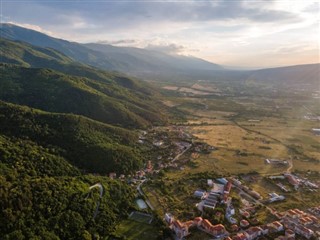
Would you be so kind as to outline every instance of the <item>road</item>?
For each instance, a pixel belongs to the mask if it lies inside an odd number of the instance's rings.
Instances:
[[[146,200],[145,201],[151,210],[154,210],[154,208],[150,202],[147,197],[144,193],[141,188],[142,184],[148,180],[146,179],[145,179],[141,181],[137,187],[137,190],[142,197],[143,195]]]
[[[154,210],[155,209],[150,202],[147,197],[144,193],[142,189],[143,182],[144,183],[149,179],[145,179],[143,180],[138,184],[137,189],[137,190],[142,197],[143,195],[146,200],[145,201],[151,210]],[[175,156],[175,158],[170,162],[173,162],[177,160],[186,152],[192,147],[192,144],[189,145],[191,146],[189,146],[183,151],[179,154]]]
[[[273,213],[273,210],[269,207],[264,204],[260,201],[256,199],[244,191],[240,188],[234,185],[231,185],[234,187],[238,189],[240,193],[239,195],[241,195],[241,194],[246,196],[246,197],[250,199],[255,203],[258,205],[264,206],[264,207],[270,211],[270,213]]]
[[[98,187],[100,191],[100,196],[96,203],[97,206],[96,207],[95,211],[93,215],[93,219],[95,219],[99,212],[99,210],[101,199],[103,195],[103,190],[104,192],[103,185],[100,183],[96,183],[98,184],[95,184],[89,187],[89,189],[90,191],[85,199],[87,199],[88,198],[90,193],[92,189]]]
[[[174,158],[171,162],[175,162],[177,160],[186,152],[192,147],[192,144],[189,145],[191,146],[189,146],[183,151]]]
[[[290,173],[292,168],[293,168],[293,163],[291,159],[289,160],[288,161],[289,165],[286,171],[284,172],[286,173]]]

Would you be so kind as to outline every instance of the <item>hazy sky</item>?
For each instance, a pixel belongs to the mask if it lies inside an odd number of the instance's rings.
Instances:
[[[270,1],[235,0],[203,1],[107,1],[103,0],[97,1],[82,0],[68,1],[43,0],[29,1],[1,0],[1,22],[9,22],[44,32],[52,36],[79,42],[103,42],[121,46],[146,47],[163,51],[188,55],[193,55],[223,65],[251,67],[267,67],[319,62],[319,54],[320,18],[319,1],[308,0]]]

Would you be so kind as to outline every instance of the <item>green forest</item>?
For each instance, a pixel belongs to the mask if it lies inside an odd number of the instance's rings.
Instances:
[[[119,222],[127,217],[129,212],[135,209],[134,200],[136,193],[127,183],[107,177],[110,172],[121,174],[131,174],[140,169],[146,160],[138,143],[138,131],[154,124],[164,124],[167,120],[167,110],[159,101],[155,90],[145,84],[117,73],[106,72],[77,62],[54,49],[36,47],[26,43],[0,39],[1,52],[0,111],[0,220],[1,239],[108,239]],[[100,182],[105,190],[100,201],[98,189],[94,189],[89,193],[89,187]],[[97,217],[93,217],[99,203]]]

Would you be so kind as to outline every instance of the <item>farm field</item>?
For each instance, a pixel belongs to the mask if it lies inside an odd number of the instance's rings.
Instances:
[[[314,183],[320,184],[318,172],[320,172],[320,137],[312,132],[312,128],[319,128],[319,122],[308,119],[308,116],[319,116],[320,114],[315,107],[316,103],[304,93],[299,97],[293,98],[289,91],[279,92],[274,96],[270,97],[270,91],[275,93],[272,88],[261,91],[257,88],[253,91],[248,91],[247,86],[224,87],[222,83],[214,83],[212,88],[219,87],[219,95],[213,92],[209,95],[201,95],[194,92],[187,92],[181,93],[182,83],[175,89],[173,85],[169,90],[170,94],[164,99],[166,105],[170,107],[184,119],[177,118],[171,121],[171,128],[179,128],[188,135],[192,136],[192,140],[187,140],[195,144],[199,142],[212,147],[212,151],[205,152],[194,148],[188,151],[175,162],[176,166],[172,166],[167,169],[161,170],[161,174],[152,176],[143,188],[149,201],[153,205],[158,216],[162,216],[169,212],[182,221],[187,221],[203,214],[198,208],[200,200],[193,195],[196,190],[210,191],[206,179],[215,179],[219,177],[234,177],[241,180],[243,184],[261,195],[262,199],[258,201],[264,206],[258,209],[254,216],[260,223],[275,221],[275,217],[270,213],[270,209],[280,212],[297,208],[306,211],[310,208],[320,204],[318,189],[311,189],[301,184],[297,190],[285,179],[270,180],[269,176],[291,173],[302,179],[308,179]],[[245,192],[234,187],[231,195],[233,200],[239,203],[243,199],[252,202]],[[210,235],[193,228],[187,239],[210,239]],[[274,193],[285,196],[285,200],[276,202],[269,202],[270,196]],[[204,90],[200,83],[188,83],[185,88],[192,88],[194,84],[197,90]],[[281,164],[268,163],[267,159],[280,160]],[[205,216],[218,223],[211,214]],[[280,188],[279,184],[286,187],[287,192]],[[226,219],[221,219],[222,223],[228,226]],[[210,83],[206,82],[206,87],[210,90]],[[250,180],[253,175],[255,180]],[[238,212],[235,217],[240,217]],[[305,105],[310,106],[306,110]],[[221,206],[217,206],[220,212]],[[315,174],[314,178],[310,177]]]
[[[248,90],[248,86],[241,88],[243,96],[228,87],[223,87],[223,83],[212,83],[212,88],[222,89],[225,96],[171,96],[168,101],[179,103],[173,107],[187,115],[187,123],[190,131],[195,137],[218,149],[209,155],[202,155],[192,162],[198,167],[186,168],[184,172],[200,172],[206,169],[210,169],[230,174],[243,173],[253,171],[263,174],[282,173],[286,168],[267,165],[263,162],[267,158],[285,160],[292,160],[293,164],[292,170],[315,170],[320,171],[320,137],[312,133],[311,129],[319,127],[319,122],[306,120],[304,116],[310,114],[308,110],[312,109],[313,113],[317,111],[315,100],[303,95],[294,99],[288,92],[281,93],[269,98],[269,92],[273,89],[256,92],[257,95],[245,96]],[[196,89],[205,89],[200,83],[195,83]],[[210,90],[210,83],[206,82],[205,86]],[[187,86],[193,86],[189,82]]]
[[[186,116],[186,121],[174,123],[185,127],[186,131],[192,135],[196,141],[203,142],[214,147],[214,151],[206,154],[199,154],[194,158],[190,157],[191,153],[185,155],[179,161],[186,162],[181,169],[166,170],[164,176],[147,184],[145,191],[152,204],[156,206],[160,213],[170,212],[182,219],[188,219],[189,215],[198,215],[194,211],[196,202],[192,197],[194,189],[206,189],[205,177],[222,176],[240,176],[250,174],[258,174],[261,179],[248,185],[259,193],[267,200],[270,192],[281,193],[281,189],[274,184],[270,184],[266,179],[269,175],[280,175],[288,171],[295,172],[296,170],[306,172],[310,170],[315,171],[320,171],[319,136],[312,134],[311,129],[317,126],[318,122],[308,120],[303,117],[309,112],[298,102],[291,103],[286,95],[269,98],[267,93],[262,97],[253,96],[249,97],[240,97],[229,89],[225,96],[197,96],[177,94],[166,99],[172,107]],[[282,210],[292,207],[309,207],[320,203],[314,199],[315,193],[302,190],[296,194],[286,193],[287,201],[270,204],[277,209]],[[266,163],[266,159],[288,160],[293,165],[274,165]],[[268,213],[261,213],[261,219],[268,218]],[[197,180],[192,181],[193,176],[198,176]],[[210,83],[205,83],[208,88]],[[200,89],[201,85],[195,85]],[[219,89],[227,89],[220,86]]]
[[[137,240],[135,239],[144,240],[152,240],[157,239],[157,234],[156,234],[158,230],[157,228],[151,225],[144,223],[137,222],[133,220],[124,220],[117,226],[116,230],[117,236],[124,238],[122,239],[133,240]]]

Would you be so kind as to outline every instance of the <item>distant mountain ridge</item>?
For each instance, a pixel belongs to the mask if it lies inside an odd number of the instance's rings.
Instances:
[[[172,55],[145,49],[122,47],[117,47],[109,45],[99,44],[81,44],[51,37],[42,33],[29,29],[24,28],[11,24],[6,24],[2,23],[1,25],[0,32],[1,36],[6,39],[22,41],[41,47],[52,48],[77,61],[97,67],[106,70],[116,71],[138,75],[144,72],[158,74],[164,71],[169,72],[189,72],[195,70],[199,71],[204,70],[222,70],[223,68],[218,65],[198,58],[176,55]]]
[[[161,112],[161,104],[154,97],[156,94],[153,89],[140,82],[119,74],[108,73],[74,61],[61,53],[51,49],[36,47],[26,43],[0,39],[0,47],[5,50],[0,53],[1,61],[3,62],[0,66],[2,77],[0,84],[0,99],[6,101],[24,105],[52,112],[56,112],[73,113],[89,117],[102,122],[114,124],[126,127],[144,127],[152,124],[164,122],[165,117]]]
[[[252,71],[248,78],[251,78],[260,81],[277,82],[282,81],[288,83],[292,83],[304,81],[304,82],[314,84],[320,84],[320,63],[311,64],[299,65],[280,67],[263,69]]]

